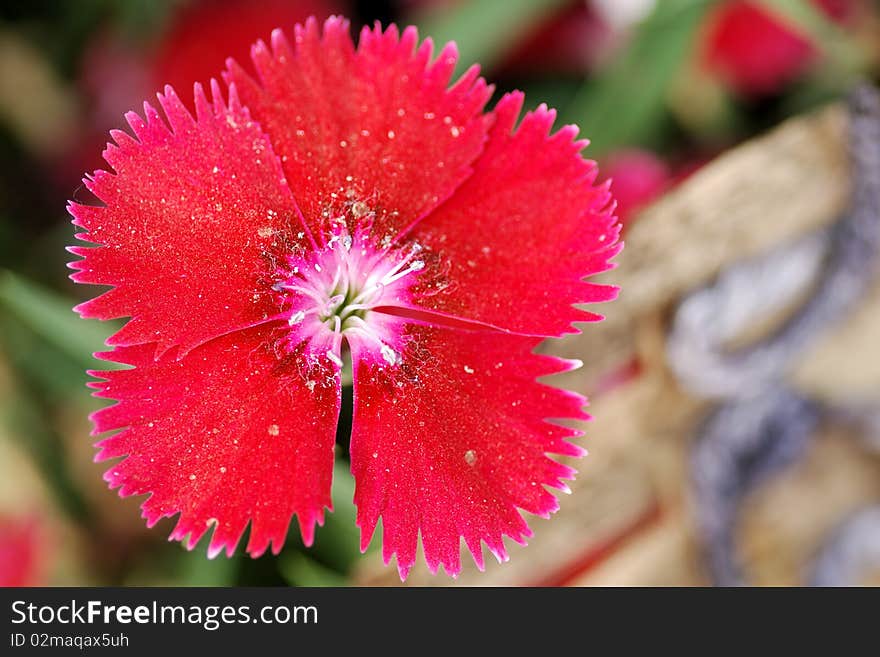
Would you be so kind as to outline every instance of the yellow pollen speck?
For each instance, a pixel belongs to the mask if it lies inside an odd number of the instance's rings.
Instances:
[[[359,218],[365,215],[369,212],[369,208],[367,204],[361,201],[357,201],[352,204],[351,209],[352,214],[355,218]]]
[[[276,436],[278,436],[280,432],[279,426],[277,424],[273,424],[268,427],[268,431],[269,435]]]

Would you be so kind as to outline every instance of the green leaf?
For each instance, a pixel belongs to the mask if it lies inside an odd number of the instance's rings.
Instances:
[[[478,63],[485,69],[490,69],[497,64],[508,54],[511,45],[528,33],[529,29],[560,8],[567,4],[567,0],[474,0],[456,3],[452,8],[446,7],[416,18],[421,34],[432,38],[438,48],[449,41],[456,41],[460,55],[456,72],[460,74],[474,63]]]
[[[27,382],[46,403],[55,406],[76,403],[82,406],[84,412],[98,407],[97,400],[91,397],[85,384],[88,377],[80,364],[69,358],[55,347],[40,339],[19,320],[8,314],[0,313],[0,331],[2,331],[2,346],[7,360],[18,378]]]
[[[72,478],[63,441],[50,422],[50,410],[27,385],[25,381],[19,380],[16,385],[6,392],[0,404],[0,421],[8,426],[12,434],[19,438],[18,443],[29,455],[40,470],[54,497],[58,506],[78,523],[89,527],[91,520],[89,505]]]
[[[290,550],[284,553],[279,560],[279,568],[283,577],[293,586],[318,587],[334,587],[345,586],[349,583],[344,576],[320,564],[302,552]]]
[[[187,550],[181,546],[178,562],[178,574],[174,581],[176,586],[206,586],[213,587],[232,586],[235,582],[241,559],[237,557],[228,558],[222,555],[214,559],[207,558],[203,547],[192,551]]]
[[[695,34],[708,8],[713,4],[712,0],[665,0],[657,3],[653,13],[640,24],[627,47],[596,79],[586,83],[564,114],[565,121],[576,123],[581,127],[583,135],[591,140],[590,156],[595,158],[619,147],[644,143],[664,120],[666,113],[666,98],[670,85],[679,69],[691,52]]]
[[[37,335],[49,343],[85,369],[93,368],[96,363],[92,356],[93,352],[103,350],[106,338],[118,327],[114,324],[82,320],[72,310],[75,302],[9,271],[1,271],[0,276],[0,305]]]
[[[324,526],[316,531],[315,545],[310,549],[313,556],[323,564],[339,572],[348,572],[360,557],[359,540],[359,531],[356,525],[356,508],[353,502],[354,490],[354,480],[346,464],[334,465],[332,496],[334,511],[327,514]]]

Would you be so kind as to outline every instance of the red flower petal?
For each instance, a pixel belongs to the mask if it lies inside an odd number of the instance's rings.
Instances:
[[[251,53],[259,75],[260,86],[231,60],[227,77],[236,83],[244,102],[269,135],[283,163],[285,174],[314,233],[344,211],[345,204],[360,200],[376,213],[373,234],[395,236],[446,199],[470,172],[470,165],[482,150],[488,118],[480,112],[492,93],[473,67],[451,89],[447,89],[458,56],[453,44],[448,44],[434,62],[430,62],[432,46],[429,39],[418,45],[416,28],[407,28],[400,37],[395,26],[362,30],[357,50],[349,37],[347,20],[332,17],[324,24],[323,35],[314,19],[295,29],[295,48],[290,45],[279,29],[272,33],[272,51],[260,41]]]
[[[338,369],[327,361],[304,375],[294,353],[279,357],[272,348],[275,328],[267,325],[220,337],[195,349],[179,361],[171,352],[155,361],[155,345],[120,347],[100,357],[134,366],[134,369],[92,373],[107,380],[91,385],[100,391],[95,395],[120,401],[93,414],[94,433],[125,429],[101,442],[97,461],[126,456],[106,472],[105,478],[122,496],[152,494],[142,505],[143,515],[152,527],[159,519],[181,513],[171,538],[183,541],[188,534],[187,548],[193,548],[206,531],[214,526],[209,557],[225,549],[230,556],[250,520],[251,530],[247,551],[257,557],[269,547],[277,554],[285,540],[291,516],[297,513],[304,543],[312,543],[315,523],[323,524],[323,507],[331,507],[330,491],[336,426],[340,403]]]
[[[355,499],[364,550],[381,515],[384,530],[383,553],[386,564],[395,552],[402,579],[414,563],[418,538],[421,533],[427,563],[434,573],[441,564],[452,576],[460,572],[460,540],[463,536],[479,568],[483,565],[481,540],[499,560],[505,560],[504,534],[523,544],[531,533],[517,508],[545,517],[558,508],[558,501],[544,486],[567,489],[561,479],[570,479],[575,471],[548,458],[547,453],[580,456],[584,451],[565,440],[580,433],[544,421],[548,418],[585,418],[583,397],[535,382],[537,377],[571,368],[569,363],[531,353],[539,339],[488,332],[470,332],[411,325],[408,337],[417,368],[392,371],[365,361],[355,352],[355,406],[351,447],[352,469],[356,482]]]
[[[476,164],[474,173],[443,206],[418,225],[412,236],[450,262],[445,280],[432,280],[418,291],[415,303],[424,308],[529,335],[556,336],[572,332],[571,322],[595,319],[599,316],[576,309],[571,304],[607,301],[616,297],[616,288],[584,282],[583,277],[610,269],[609,259],[621,249],[617,242],[619,230],[607,185],[595,187],[596,165],[578,155],[585,142],[575,140],[576,129],[571,125],[549,135],[556,113],[543,106],[525,116],[516,132],[512,131],[522,104],[522,94],[516,93],[503,97],[495,109],[496,118],[485,151]]]
[[[72,252],[84,258],[70,266],[80,271],[71,276],[76,282],[116,286],[108,292],[76,308],[83,316],[104,319],[127,316],[133,318],[107,342],[119,346],[155,341],[160,353],[177,344],[185,351],[213,337],[267,320],[278,311],[269,285],[258,284],[270,270],[271,252],[290,249],[278,235],[298,222],[296,207],[270,143],[239,103],[232,89],[228,108],[215,85],[213,108],[198,89],[196,122],[169,87],[159,99],[167,115],[171,130],[152,107],[145,104],[146,122],[132,112],[127,117],[139,141],[120,131],[112,133],[117,145],[108,145],[104,155],[117,174],[99,171],[85,184],[107,207],[70,204],[75,224],[89,231],[76,237],[103,245],[97,248],[71,247]]]

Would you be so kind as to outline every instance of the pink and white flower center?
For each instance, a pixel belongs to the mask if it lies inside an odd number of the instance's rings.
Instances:
[[[324,245],[308,253],[289,256],[283,280],[274,287],[284,296],[285,316],[289,325],[291,346],[305,343],[306,354],[313,360],[325,357],[341,368],[343,338],[350,348],[378,363],[393,366],[400,362],[403,345],[401,317],[375,310],[410,305],[412,284],[426,263],[418,257],[422,247],[415,243],[396,250],[377,248],[369,237],[369,230],[357,230],[352,236],[343,224],[338,224]]]

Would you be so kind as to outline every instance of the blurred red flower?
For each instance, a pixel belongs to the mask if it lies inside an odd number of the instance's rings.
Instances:
[[[617,214],[625,229],[639,210],[649,204],[665,192],[671,185],[672,175],[669,167],[662,159],[649,151],[634,149],[628,149],[616,152],[609,155],[603,168],[605,178],[611,181],[611,187],[617,206]]]
[[[748,0],[729,0],[720,4],[710,15],[703,45],[703,58],[706,66],[720,76],[736,91],[745,96],[760,96],[777,92],[786,84],[801,75],[810,65],[817,54],[817,47],[808,37],[759,4]],[[842,22],[849,18],[857,3],[853,0],[810,0],[830,18]]]
[[[249,61],[251,48],[257,39],[265,39],[277,26],[287,30],[313,16],[322,21],[331,15],[345,13],[348,3],[342,0],[199,0],[183,6],[176,12],[170,25],[160,39],[151,60],[152,89],[161,89],[167,84],[181,92],[183,102],[192,110],[189,92],[195,82],[205,85],[224,67],[227,57],[240,61]]]
[[[44,584],[44,560],[42,540],[43,534],[40,522],[35,516],[22,517],[0,516],[0,587],[14,587],[39,586]]]

